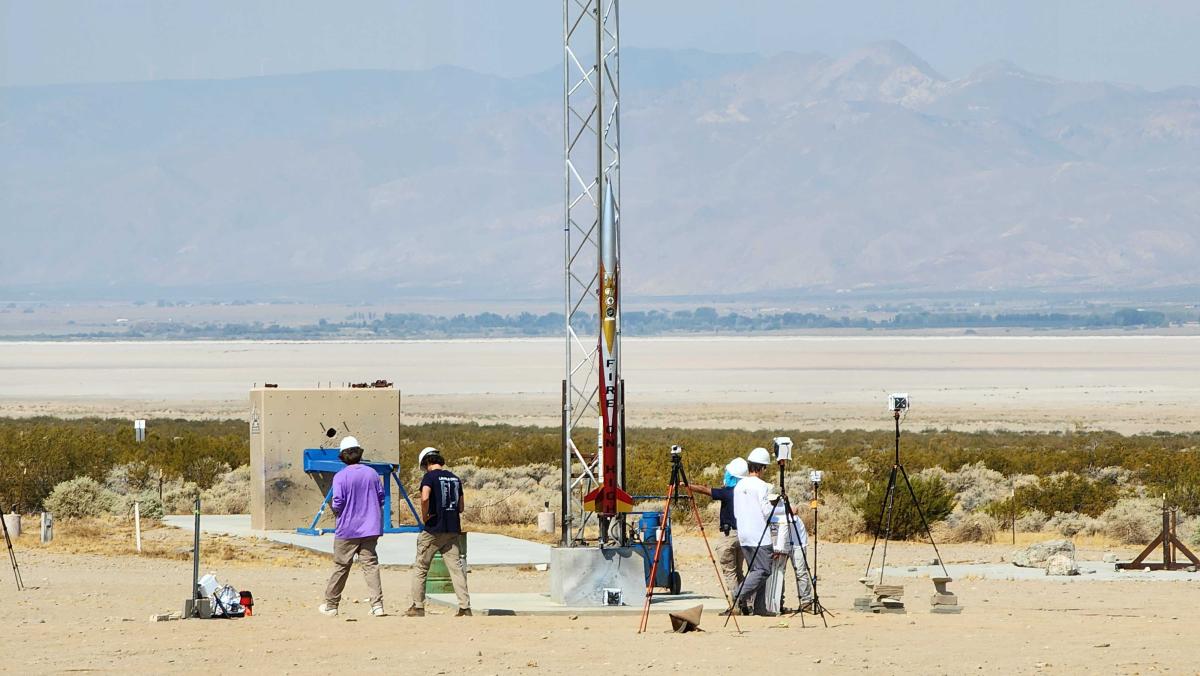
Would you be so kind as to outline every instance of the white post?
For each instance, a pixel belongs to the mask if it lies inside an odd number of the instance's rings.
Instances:
[[[142,552],[140,519],[140,503],[136,501],[134,506],[135,526],[135,533],[136,549],[139,554]]]
[[[49,543],[53,537],[52,524],[52,515],[48,512],[41,512],[41,528],[40,539],[42,544]]]

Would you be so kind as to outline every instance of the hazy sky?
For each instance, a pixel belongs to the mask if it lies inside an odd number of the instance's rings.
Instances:
[[[343,68],[411,69],[449,63],[494,74],[525,74],[560,64],[561,3],[556,0],[372,0],[335,2],[327,0],[0,0],[0,85],[174,78],[219,78]],[[986,62],[1005,58],[1027,69],[1071,79],[1124,81],[1152,88],[1200,84],[1200,0],[845,0],[838,2],[799,0],[625,0],[622,6],[623,44],[640,47],[697,48],[715,52],[840,51],[881,39],[899,39],[949,77],[957,77]]]

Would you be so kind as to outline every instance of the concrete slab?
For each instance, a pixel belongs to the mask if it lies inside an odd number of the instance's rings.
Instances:
[[[642,553],[639,548],[623,547],[601,549],[580,547],[576,548],[555,548],[551,549],[550,582],[550,596],[553,602],[569,606],[602,606],[603,590],[607,588],[619,589],[626,603],[639,602],[644,598],[646,586],[645,565]]]
[[[622,606],[578,605],[571,606],[554,603],[548,593],[471,593],[472,608],[475,614],[499,615],[596,616],[638,616],[642,612],[643,595]],[[650,608],[653,614],[664,614],[702,605],[704,609],[701,627],[716,621],[725,621],[717,614],[727,609],[726,601],[714,597],[685,593],[674,596],[655,594]],[[450,608],[457,608],[457,598],[452,594],[432,594],[427,597],[429,603]]]
[[[972,577],[976,578],[1021,581],[1027,580],[1067,582],[1114,581],[1189,581],[1200,583],[1200,573],[1189,573],[1185,571],[1116,571],[1114,564],[1094,561],[1076,561],[1081,575],[1069,576],[1047,576],[1043,568],[1031,568],[1017,567],[1010,563],[946,564],[947,573],[959,584]],[[941,566],[922,566],[907,568],[889,566],[885,576],[908,577],[934,577],[943,575]],[[878,575],[878,569],[874,569],[874,575]]]
[[[550,546],[517,538],[485,533],[470,533],[468,537],[468,564],[472,566],[508,566],[548,564],[550,560]],[[309,536],[287,531],[264,531],[251,529],[249,515],[204,515],[201,520],[201,532],[244,537],[256,537],[332,555],[334,535]],[[411,565],[415,557],[416,534],[387,534],[381,538],[378,548],[380,563],[384,565]],[[194,518],[189,515],[164,516],[164,524],[191,531]]]

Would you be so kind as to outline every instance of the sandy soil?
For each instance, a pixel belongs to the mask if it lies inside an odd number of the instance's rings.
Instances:
[[[80,671],[139,673],[190,672],[327,673],[331,670],[402,673],[562,673],[583,667],[615,674],[703,669],[725,674],[749,664],[778,673],[858,673],[867,669],[884,673],[952,674],[973,673],[1200,673],[1200,651],[1195,642],[1195,609],[1200,603],[1200,582],[1138,582],[957,580],[952,585],[966,611],[958,616],[930,616],[926,599],[933,586],[926,580],[904,580],[909,615],[875,616],[849,612],[870,544],[820,544],[823,601],[835,612],[827,629],[809,619],[804,629],[797,618],[743,618],[741,636],[709,615],[702,622],[705,633],[669,635],[666,617],[652,617],[650,633],[638,636],[636,618],[496,617],[454,618],[439,609],[423,619],[367,617],[365,604],[343,601],[344,615],[333,620],[315,613],[327,571],[308,557],[206,559],[201,569],[256,594],[256,616],[245,620],[148,623],[149,614],[178,609],[187,593],[191,570],[188,561],[163,558],[65,553],[22,537],[17,552],[27,584],[38,588],[16,594],[5,569],[0,589],[6,610],[0,624],[4,656],[0,670],[11,674]],[[475,568],[469,577],[473,591],[546,591],[549,575],[528,570]],[[699,538],[679,537],[680,568],[687,588],[712,593],[717,587]],[[946,545],[942,551],[948,561],[997,561],[1009,552],[1005,545]],[[408,570],[395,567],[382,572],[388,610],[397,613],[407,606]],[[904,566],[931,558],[929,545],[901,544],[890,549],[889,561]],[[347,587],[347,598],[365,595],[365,586],[355,573]],[[227,538],[225,545],[256,552],[263,544]],[[1097,558],[1102,552],[1081,550],[1081,557]],[[187,539],[183,532],[165,538]]]
[[[1200,336],[1008,337],[800,336],[764,338],[674,338],[628,339],[625,344],[630,425],[742,428],[784,427],[793,429],[880,428],[891,423],[882,406],[888,391],[909,391],[913,398],[910,427],[996,428],[1049,430],[1095,427],[1128,432],[1198,429],[1195,402],[1200,401]],[[172,343],[0,343],[0,415],[246,416],[248,389],[265,381],[296,388],[389,378],[404,392],[404,421],[453,420],[558,425],[562,341],[538,340],[372,342],[368,343],[212,342]]]

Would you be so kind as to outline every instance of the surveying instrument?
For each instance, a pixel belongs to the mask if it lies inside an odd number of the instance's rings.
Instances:
[[[828,627],[827,615],[832,615],[820,601],[814,577],[808,565],[805,549],[802,545],[800,529],[785,487],[786,464],[792,460],[793,441],[787,437],[778,437],[773,440],[776,460],[779,470],[779,486],[778,495],[770,501],[771,515],[780,514],[778,542],[791,542],[792,550],[790,557],[796,582],[797,610],[790,615],[800,615],[801,626],[805,628],[804,613],[810,612],[821,617],[824,627]],[[771,545],[757,547],[754,554],[747,563],[747,576],[752,569],[758,557],[764,554],[763,549],[769,548],[776,549]],[[745,584],[744,579],[730,605],[727,619],[735,616],[735,607]],[[761,543],[768,533],[771,523],[770,514],[757,541]],[[804,600],[801,589],[808,587],[813,591],[811,600]],[[765,555],[774,556],[774,552]]]
[[[682,462],[683,448],[679,445],[672,445],[670,450],[671,464],[670,482],[667,491],[661,520],[663,533],[668,532],[671,522],[672,508],[676,507],[681,499],[687,499],[691,504],[691,510],[717,577],[723,595],[728,597],[728,591],[725,586],[724,579],[714,556],[704,528],[703,522]],[[654,577],[658,569],[664,537],[658,537],[652,564],[650,569],[652,573],[648,582],[642,615],[638,633],[644,633],[647,628],[650,607],[654,591]],[[741,630],[735,618],[735,627],[740,634]]]
[[[912,502],[920,518],[923,529],[937,557],[937,563],[942,569],[943,574],[948,580],[949,576],[932,535],[927,521],[906,470],[900,460],[900,425],[902,418],[906,416],[910,406],[910,398],[906,392],[888,396],[888,406],[893,415],[895,423],[895,436],[894,459],[883,501],[871,551],[864,577],[870,577],[873,559],[880,532],[884,532],[884,538],[879,575],[879,584],[882,585],[886,562],[888,543],[891,539],[898,477],[902,477]]]

